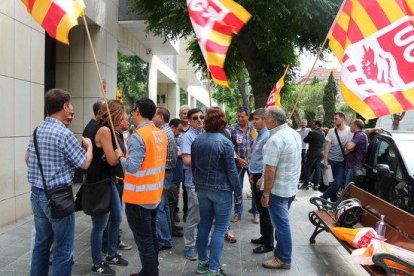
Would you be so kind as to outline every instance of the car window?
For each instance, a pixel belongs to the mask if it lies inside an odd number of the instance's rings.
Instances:
[[[378,164],[387,164],[395,177],[399,179],[402,179],[402,173],[401,166],[395,151],[391,145],[387,142],[386,141],[378,140],[379,145],[377,146],[376,151],[374,158],[374,166]]]

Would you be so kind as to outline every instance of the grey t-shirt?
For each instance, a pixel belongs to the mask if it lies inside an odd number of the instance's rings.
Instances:
[[[335,128],[331,128],[325,138],[326,141],[331,142],[330,153],[329,151],[328,158],[329,160],[341,162],[344,161],[344,158],[335,133]],[[338,135],[341,142],[343,148],[345,149],[346,144],[350,141],[351,141],[353,135],[351,131],[349,126],[347,126],[342,130],[338,130]]]

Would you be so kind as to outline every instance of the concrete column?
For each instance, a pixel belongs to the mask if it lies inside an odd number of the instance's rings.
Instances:
[[[152,63],[152,58],[148,66],[149,66],[148,87],[148,94],[149,98],[153,100],[156,104],[157,100],[157,91],[158,87],[157,83],[158,79],[157,76],[158,72],[157,68]]]

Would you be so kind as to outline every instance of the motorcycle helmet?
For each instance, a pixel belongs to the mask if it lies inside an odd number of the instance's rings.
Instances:
[[[350,198],[352,199],[347,199],[339,203],[337,207],[335,216],[336,220],[336,224],[341,227],[345,227],[349,228],[355,226],[353,225],[357,224],[360,218],[363,213],[363,211],[361,203],[358,199],[354,198]]]

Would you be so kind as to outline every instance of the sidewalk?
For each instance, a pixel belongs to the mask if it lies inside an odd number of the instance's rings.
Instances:
[[[319,275],[369,275],[358,265],[350,264],[348,260],[349,255],[330,233],[321,233],[317,238],[316,245],[310,245],[308,240],[314,229],[313,225],[308,221],[307,213],[315,208],[309,202],[309,197],[320,195],[320,192],[310,191],[300,191],[292,205],[290,214],[293,240],[293,260],[291,269],[287,271],[268,270],[261,266],[262,261],[272,258],[272,253],[260,254],[253,254],[252,249],[256,246],[250,243],[250,239],[259,237],[259,226],[251,222],[252,215],[247,212],[251,205],[251,200],[244,199],[244,213],[240,222],[232,224],[232,228],[238,239],[238,243],[232,244],[225,242],[222,260],[221,261],[224,271],[229,275],[300,275],[304,276]],[[30,243],[33,217],[30,216],[18,222],[0,229],[0,276],[19,275],[29,275]],[[89,275],[91,267],[90,239],[91,223],[90,218],[79,211],[76,215],[76,230],[73,275]],[[159,252],[160,275],[197,275],[195,271],[197,263],[186,260],[183,256],[184,248],[182,238],[174,238],[174,245],[172,250]],[[134,247],[129,251],[122,251],[123,257],[129,261],[129,266],[125,267],[112,266],[116,271],[118,275],[127,275],[138,271],[140,267],[138,252],[124,215],[122,226],[122,240]]]

